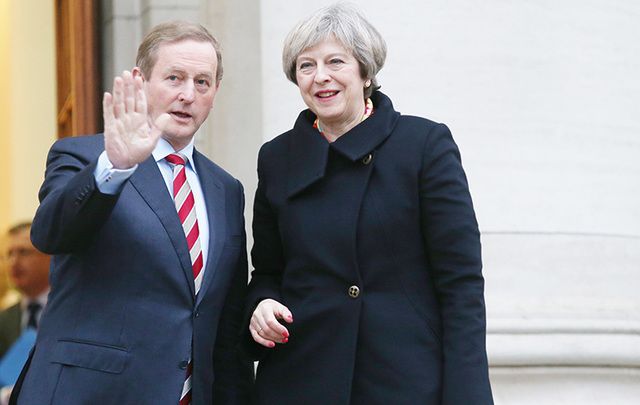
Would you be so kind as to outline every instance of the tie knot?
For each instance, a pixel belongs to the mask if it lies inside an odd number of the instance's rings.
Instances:
[[[168,162],[174,165],[185,165],[186,160],[182,155],[178,154],[170,154],[165,157],[165,158]]]
[[[42,307],[42,305],[40,303],[36,302],[30,302],[29,304],[28,302],[27,308],[30,314],[31,313],[37,314],[37,313]]]

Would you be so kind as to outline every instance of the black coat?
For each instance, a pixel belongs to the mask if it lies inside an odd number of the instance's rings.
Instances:
[[[399,115],[388,97],[378,92],[373,95],[375,114],[330,144],[311,126],[315,117],[309,110],[301,112],[294,128],[262,146],[258,162],[259,183],[255,202],[253,227],[255,243],[252,252],[254,268],[247,308],[253,309],[258,301],[269,296],[285,304],[293,314],[289,342],[272,350],[248,347],[260,361],[256,384],[256,403],[280,405],[399,404],[435,404],[480,405],[492,403],[485,346],[485,315],[479,232],[458,150],[447,127],[422,118]]]

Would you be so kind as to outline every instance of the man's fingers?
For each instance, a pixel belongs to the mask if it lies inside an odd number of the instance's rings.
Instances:
[[[134,77],[135,99],[135,111],[145,116],[146,116],[147,112],[147,105],[146,94],[144,93],[143,82],[142,78],[139,76]]]
[[[154,123],[154,125],[159,131],[164,132],[169,123],[171,119],[171,116],[167,113],[163,113],[157,117]]]
[[[103,117],[105,125],[106,126],[113,122],[114,118],[113,107],[113,102],[112,95],[106,91],[103,96]]]
[[[156,118],[155,122],[150,123],[151,127],[151,136],[159,138],[164,131],[167,127],[172,117],[167,113],[163,113]]]
[[[121,117],[124,113],[124,100],[123,87],[124,87],[122,78],[118,76],[118,77],[114,78],[113,91],[113,107],[114,117],[117,119]]]
[[[124,84],[124,88],[125,112],[130,113],[135,111],[135,96],[137,92],[135,90],[133,77],[129,71],[124,71],[122,75],[123,80]]]

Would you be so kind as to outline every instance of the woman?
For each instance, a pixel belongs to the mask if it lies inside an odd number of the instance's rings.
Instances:
[[[259,362],[256,383],[257,404],[450,404],[479,405],[492,403],[485,348],[485,319],[479,233],[458,150],[447,127],[419,117],[402,116],[394,110],[390,99],[380,92],[376,77],[386,58],[386,45],[378,32],[352,7],[337,4],[322,10],[297,25],[284,41],[283,64],[287,78],[297,85],[308,110],[302,111],[292,129],[263,145],[258,160],[259,183],[255,201],[253,262],[255,269],[250,286],[247,346]]]

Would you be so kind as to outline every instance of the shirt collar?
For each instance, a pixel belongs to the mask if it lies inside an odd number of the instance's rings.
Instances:
[[[34,298],[29,298],[25,296],[22,296],[20,303],[21,307],[24,312],[27,308],[29,303],[34,302],[40,303],[43,309],[47,305],[48,294],[50,290],[48,287],[43,293]]]
[[[179,151],[175,151],[173,147],[164,138],[160,138],[152,154],[156,162],[159,162],[164,160],[167,155],[174,153],[179,153],[184,156],[187,160],[188,164],[195,173],[196,171],[195,165],[193,162],[194,140],[193,137],[189,144]]]

